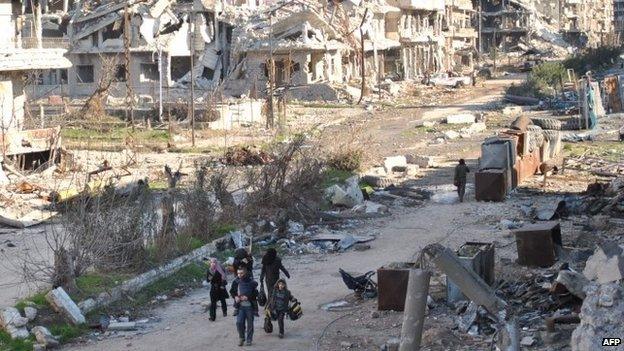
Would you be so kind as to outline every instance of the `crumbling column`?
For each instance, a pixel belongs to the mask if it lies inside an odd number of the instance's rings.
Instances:
[[[401,341],[399,351],[415,351],[420,349],[421,338],[424,324],[425,312],[429,287],[430,273],[419,269],[411,269],[409,274],[404,312],[404,317],[401,334]]]

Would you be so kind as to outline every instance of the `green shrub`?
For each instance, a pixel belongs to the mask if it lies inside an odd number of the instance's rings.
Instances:
[[[578,54],[565,60],[562,65],[569,69],[574,69],[578,77],[579,76],[585,74],[587,70],[600,70],[614,63],[622,52],[622,48],[616,47],[600,47],[589,49],[580,54]]]

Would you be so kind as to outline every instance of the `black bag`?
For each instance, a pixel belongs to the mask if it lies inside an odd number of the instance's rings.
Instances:
[[[290,307],[288,311],[289,318],[292,320],[296,320],[300,318],[301,317],[303,313],[301,305],[299,301],[295,300],[293,304]]]
[[[273,329],[273,326],[270,318],[269,317],[265,317],[264,322],[264,331],[268,334],[272,333]]]
[[[258,305],[262,307],[266,305],[267,301],[267,297],[264,290],[264,286],[262,284],[257,298]]]

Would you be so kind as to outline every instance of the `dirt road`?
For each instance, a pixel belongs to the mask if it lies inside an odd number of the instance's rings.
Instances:
[[[498,232],[492,225],[498,221],[501,214],[515,210],[510,204],[493,204],[470,202],[450,205],[430,203],[420,208],[395,207],[390,217],[363,222],[348,231],[354,234],[373,234],[378,238],[372,242],[372,249],[363,252],[351,251],[338,254],[310,255],[287,257],[284,262],[293,277],[289,282],[289,286],[298,299],[303,302],[304,318],[295,322],[286,321],[286,339],[280,340],[274,335],[266,335],[262,330],[262,319],[256,319],[256,335],[253,346],[243,348],[247,350],[315,350],[318,338],[324,328],[339,315],[334,312],[327,312],[319,306],[345,297],[349,292],[343,284],[338,273],[338,267],[349,271],[362,272],[375,269],[390,262],[410,260],[424,246],[433,242],[439,242],[454,247],[468,240],[512,240],[497,238]],[[152,312],[160,321],[149,325],[144,334],[138,335],[119,336],[85,344],[68,345],[63,350],[133,350],[137,351],[172,350],[239,350],[233,317],[218,317],[217,322],[210,322],[199,302],[209,299],[207,290],[201,289],[179,300],[169,302]],[[354,120],[350,123],[367,123],[368,130],[374,141],[371,146],[382,145],[380,152],[389,155],[415,146],[419,140],[410,140],[403,131],[413,127],[414,120],[418,118],[435,119],[449,114],[480,109],[485,104],[496,99],[507,82],[493,82],[477,90],[475,97],[454,105],[432,109],[420,109],[397,111],[382,111],[382,118]],[[325,133],[323,137],[335,136],[345,132],[345,126],[333,126]],[[328,349],[340,351],[341,345],[333,345]],[[506,255],[504,249],[496,254]],[[473,147],[479,143],[475,139]]]

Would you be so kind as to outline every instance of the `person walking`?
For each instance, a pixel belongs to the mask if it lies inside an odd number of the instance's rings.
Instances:
[[[263,289],[263,285],[266,281],[267,293],[267,297],[270,299],[273,290],[277,282],[280,278],[280,271],[282,271],[287,278],[290,279],[290,275],[283,265],[280,257],[277,256],[277,251],[273,248],[269,248],[263,257],[261,262],[262,266],[260,275],[260,279],[261,289]]]
[[[471,172],[466,165],[464,159],[460,159],[459,164],[455,167],[454,180],[454,184],[457,188],[457,190],[459,197],[459,201],[463,203],[465,193],[467,173]]]
[[[249,254],[245,248],[240,248],[235,251],[233,265],[235,272],[242,267],[246,269],[249,275],[253,278],[253,257]]]
[[[235,256],[233,266],[236,273],[239,269],[244,268],[249,276],[249,277],[253,279],[253,258],[248,252],[245,248],[240,248],[235,251]],[[259,316],[258,312],[259,308],[256,300],[253,300],[253,308],[255,316]],[[235,302],[233,315],[236,316],[238,315],[238,310],[239,304]]]
[[[272,290],[273,292],[270,298],[268,307],[272,314],[276,314],[279,328],[279,338],[284,338],[284,318],[289,309],[289,305],[291,301],[295,301],[290,291],[288,290],[287,285],[284,279],[278,279]]]
[[[226,275],[222,267],[218,262],[216,258],[210,258],[210,266],[207,272],[206,280],[210,283],[210,321],[216,321],[216,316],[217,302],[221,301],[221,306],[224,318],[227,315],[227,304],[226,299],[228,295],[226,289],[227,282],[226,279]]]
[[[236,320],[236,324],[239,335],[239,346],[243,346],[246,342],[246,346],[251,346],[254,332],[253,328],[254,318],[254,310],[253,303],[256,299],[258,294],[257,289],[258,284],[249,274],[246,268],[240,267],[237,271],[237,277],[232,283],[230,291],[231,295],[239,306]]]

